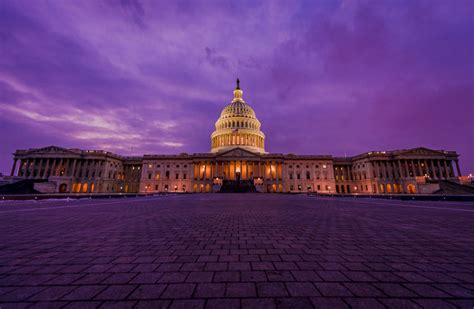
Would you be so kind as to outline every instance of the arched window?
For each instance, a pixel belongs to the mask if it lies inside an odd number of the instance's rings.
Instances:
[[[232,127],[235,127],[235,121],[232,121]]]

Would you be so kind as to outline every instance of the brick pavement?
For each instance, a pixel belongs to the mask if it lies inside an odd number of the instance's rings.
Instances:
[[[345,199],[282,195],[262,195],[205,194],[102,200],[20,202],[0,203],[0,308],[21,307],[63,307],[67,308],[108,307],[166,308],[385,308],[435,308],[474,308],[474,204]]]

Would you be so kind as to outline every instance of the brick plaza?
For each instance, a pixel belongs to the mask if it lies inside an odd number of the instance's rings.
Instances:
[[[374,199],[330,198],[301,195],[241,194],[191,194],[185,195],[110,199],[0,202],[0,308],[30,307],[69,308],[121,307],[154,308],[394,308],[474,308],[474,203],[440,202],[420,202]]]

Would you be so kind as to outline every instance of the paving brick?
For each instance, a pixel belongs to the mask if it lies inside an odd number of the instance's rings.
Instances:
[[[390,297],[416,297],[416,294],[398,283],[374,283],[373,285]]]
[[[363,308],[384,309],[385,307],[384,305],[377,300],[373,298],[345,298],[344,300],[349,304],[351,308]]]
[[[206,264],[203,262],[199,262],[197,263],[184,263],[181,269],[181,271],[203,271]]]
[[[169,284],[161,296],[163,298],[191,298],[192,295],[194,291],[196,284],[187,283],[183,283],[181,284]]]
[[[180,300],[175,299],[171,304],[170,309],[199,309],[204,308],[205,304],[205,300],[197,300],[189,299],[185,300],[179,299]]]
[[[314,285],[309,282],[288,282],[287,281],[286,286],[291,296],[296,297],[310,297],[319,296],[321,295],[316,289]]]
[[[219,262],[217,263],[206,263],[205,269],[203,270],[208,271],[224,271],[228,270],[228,263],[224,262]]]
[[[312,271],[308,271],[306,270],[304,271],[291,271],[292,276],[294,277],[296,281],[322,281],[322,278],[318,276],[316,272]]]
[[[148,300],[144,301],[138,301],[135,308],[140,309],[164,309],[168,308],[171,303],[171,300]]]
[[[274,299],[268,298],[251,298],[247,299],[242,299],[241,304],[242,302],[242,309],[262,309],[260,308],[271,309],[276,308],[276,305]]]
[[[103,285],[84,285],[86,286],[81,286],[77,287],[69,293],[62,297],[63,300],[91,300],[97,295],[107,288],[107,286]]]
[[[140,273],[135,276],[129,283],[134,284],[139,284],[154,283],[158,281],[163,275],[165,273],[155,272],[143,272],[145,273]]]
[[[194,295],[195,298],[217,298],[224,297],[225,293],[226,287],[225,283],[199,283],[196,288]]]
[[[314,284],[323,296],[335,296],[337,297],[352,296],[352,293],[345,287],[342,284],[338,283],[318,282],[314,283]]]
[[[240,272],[236,271],[226,271],[222,272],[215,272],[214,278],[214,282],[239,282],[240,280]]]
[[[115,273],[105,279],[100,283],[104,284],[124,284],[130,282],[136,275],[137,277],[137,273]]]
[[[248,262],[229,262],[228,267],[229,271],[239,271],[250,270],[250,263]]]
[[[256,297],[256,293],[255,284],[253,283],[227,283],[226,292],[226,296],[229,297]]]
[[[336,298],[316,297],[311,297],[310,300],[313,305],[315,308],[328,309],[342,309],[349,308],[349,307],[342,299]]]
[[[30,297],[29,298],[28,300],[35,301],[53,301],[58,300],[65,295],[72,291],[76,287],[72,286],[52,286],[54,287],[49,287],[37,293]]]
[[[384,293],[382,292],[372,285],[367,283],[343,283],[343,285],[349,289],[355,296],[362,297],[379,297],[384,296]]]
[[[205,309],[220,309],[224,308],[229,309],[240,309],[240,300],[238,299],[222,299],[218,298],[216,299],[208,299],[206,305]]]
[[[291,298],[279,298],[275,300],[277,308],[289,308],[287,309],[294,308],[302,308],[300,309],[309,308],[313,308],[313,306],[309,300],[310,299],[304,298],[293,297]]]
[[[437,297],[442,298],[449,297],[449,294],[446,293],[427,284],[418,283],[405,283],[404,286],[422,297]]]
[[[157,282],[160,283],[176,283],[185,282],[187,277],[190,274],[187,272],[165,272],[158,280]]]
[[[294,279],[290,272],[288,271],[266,271],[266,274],[269,281],[294,281]]]
[[[70,302],[66,304],[64,308],[73,309],[87,309],[91,308],[90,309],[98,308],[102,303],[102,301],[78,301],[76,302]]]
[[[257,289],[259,298],[260,297],[285,297],[289,296],[288,290],[286,288],[284,284],[285,283],[277,282],[271,282],[267,283],[257,283]]]
[[[242,271],[241,274],[241,281],[244,282],[263,282],[267,281],[266,275],[264,271]]]
[[[128,297],[130,299],[146,300],[149,299],[159,299],[160,296],[167,286],[166,284],[142,284],[137,287]]]
[[[214,272],[190,272],[186,280],[186,282],[197,282],[195,283],[204,282],[212,282],[214,276]]]
[[[441,299],[414,299],[414,302],[418,303],[421,307],[426,308],[442,309],[449,308],[456,308],[456,305]],[[463,308],[462,305],[458,307]],[[472,307],[463,307],[465,308],[470,308]]]
[[[134,308],[136,301],[126,301],[120,300],[122,301],[105,301],[101,304],[99,308],[118,308],[122,309]]]
[[[251,268],[254,270],[274,270],[275,268],[273,264],[274,263],[268,262],[251,262]]]
[[[408,299],[396,299],[388,298],[390,299],[383,298],[381,298],[377,300],[385,306],[391,308],[396,308],[417,309],[421,307],[413,301]]]

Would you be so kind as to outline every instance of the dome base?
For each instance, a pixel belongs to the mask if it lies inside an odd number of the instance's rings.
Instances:
[[[234,145],[230,146],[224,146],[218,147],[211,149],[210,153],[216,153],[225,152],[230,150],[239,148],[242,149],[255,153],[266,154],[267,152],[263,151],[265,150],[257,147],[256,147],[241,145]]]

